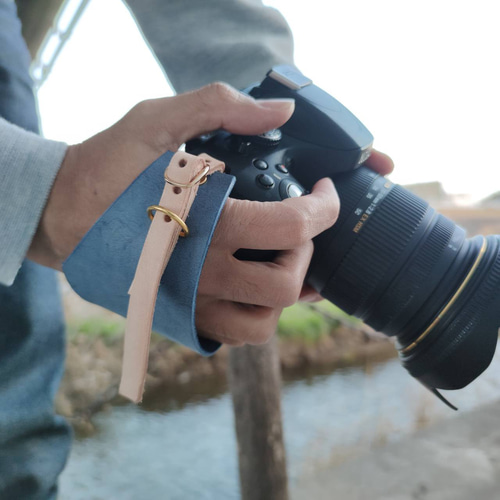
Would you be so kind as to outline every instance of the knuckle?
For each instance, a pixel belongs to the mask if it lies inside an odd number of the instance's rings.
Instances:
[[[294,240],[297,246],[301,246],[307,243],[310,239],[310,221],[308,216],[306,212],[299,210],[295,209],[291,218],[292,228],[293,232]]]
[[[207,337],[211,339],[227,345],[233,347],[239,347],[244,346],[245,342],[240,336],[234,335],[234,332],[230,332],[226,325],[221,324],[215,329],[213,334],[204,334],[199,332],[200,335]]]
[[[161,112],[169,107],[175,97],[166,97],[168,98],[148,99],[139,102],[122,118],[121,123],[127,123],[127,131],[136,139],[140,135],[143,139],[145,143],[160,153],[164,152],[166,147],[174,152],[179,148],[182,142],[178,140],[174,125],[168,120],[164,120]]]
[[[254,303],[256,298],[262,295],[262,289],[258,284],[254,283],[249,280],[242,281],[240,286],[233,289],[232,298],[233,301],[245,304],[250,304]]]
[[[246,339],[246,343],[252,345],[261,345],[267,343],[271,339],[274,334],[275,330],[275,325],[268,325],[264,326],[260,326],[259,328],[255,328],[247,332]]]
[[[151,107],[151,100],[144,100],[135,104],[118,123],[126,124],[131,123],[135,123],[139,121],[142,122],[145,116],[149,116],[150,111]]]
[[[244,308],[246,312],[246,319],[238,333],[238,338],[246,344],[256,345],[263,344],[269,341],[276,331],[278,320],[282,309],[263,306],[253,306],[245,305]]]
[[[305,275],[309,266],[311,258],[312,258],[314,251],[314,244],[312,240],[308,240],[304,246],[304,251],[307,252],[308,257],[307,260],[307,266],[305,270],[303,278],[305,279]]]
[[[302,280],[294,273],[289,273],[284,276],[280,287],[276,291],[274,295],[275,299],[275,306],[284,307],[288,307],[294,304],[298,301],[300,295],[302,284]]]
[[[204,88],[206,95],[207,99],[214,99],[218,101],[228,102],[233,102],[238,100],[238,93],[229,85],[225,83],[221,82],[215,82],[210,84]]]
[[[326,211],[328,215],[328,222],[330,226],[336,223],[339,217],[340,213],[340,203],[338,197],[333,199],[333,200],[330,204],[329,210],[327,211]]]
[[[340,212],[340,201],[338,195],[335,190],[334,195],[329,196],[324,194],[322,201],[319,211],[319,214],[321,214],[324,221],[325,229],[332,226],[338,219]]]
[[[226,335],[222,334],[218,334],[216,337],[216,341],[217,340],[224,344],[228,345],[232,347],[241,347],[245,345],[245,341],[242,339],[238,337],[234,337],[228,334]]]
[[[232,347],[243,347],[245,344],[245,342],[241,340],[233,339],[229,340],[227,340],[223,342]],[[224,338],[227,339],[227,337]]]
[[[223,244],[228,238],[232,231],[232,226],[231,207],[226,203],[221,213],[221,215],[218,221],[210,243],[210,249],[212,249]]]
[[[134,105],[131,110],[130,112],[136,114],[142,114],[146,113],[151,109],[152,105],[152,99],[147,99],[142,101],[141,101]]]

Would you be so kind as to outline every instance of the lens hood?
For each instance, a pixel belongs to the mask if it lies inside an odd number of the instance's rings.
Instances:
[[[494,354],[499,333],[500,315],[500,236],[488,236],[487,240],[487,250],[473,277],[464,289],[460,297],[431,334],[407,354],[400,354],[402,363],[412,376],[416,378],[428,388],[451,390],[463,388],[484,372],[491,362]]]

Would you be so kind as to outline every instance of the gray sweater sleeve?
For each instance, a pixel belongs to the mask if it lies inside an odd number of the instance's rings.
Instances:
[[[290,29],[281,14],[275,9],[264,6],[260,0],[126,0],[145,37],[177,92],[183,92],[219,80],[227,82],[238,88],[243,88],[254,82],[261,80],[274,64],[293,64],[293,41]]]
[[[44,139],[34,133],[28,132],[0,118],[0,196],[2,211],[0,218],[0,284],[8,286],[12,284],[26,254],[38,225],[50,191],[66,151],[66,144]]]
[[[260,0],[127,0],[144,35],[175,89],[180,93],[219,80],[225,81],[240,89],[261,79],[274,64],[293,63],[293,42],[290,30],[283,17],[274,9],[264,6]],[[0,284],[11,285],[29,247],[67,147],[65,144],[43,139],[0,119],[0,201],[3,212],[0,218]]]

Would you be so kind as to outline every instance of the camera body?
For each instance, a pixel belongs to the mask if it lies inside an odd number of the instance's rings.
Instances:
[[[323,297],[387,336],[396,336],[401,362],[410,374],[444,401],[437,389],[459,389],[470,383],[488,367],[494,354],[500,325],[500,236],[478,236],[468,239],[464,230],[435,210],[426,202],[402,187],[394,184],[362,164],[370,157],[373,137],[360,121],[341,104],[292,67],[279,66],[272,69],[261,83],[246,90],[254,98],[294,98],[295,113],[282,127],[258,136],[238,136],[222,131],[187,142],[187,151],[196,154],[205,152],[225,162],[229,173],[237,177],[232,197],[261,201],[277,201],[304,194],[322,177],[332,177],[340,199],[340,214],[335,224],[314,239],[315,248],[306,279]],[[272,260],[273,253],[244,249],[237,252],[236,257],[249,260]]]
[[[370,155],[373,137],[363,124],[346,108],[338,101],[315,85],[294,68],[289,66],[276,66],[261,83],[246,90],[255,99],[293,98],[295,102],[295,113],[282,127],[258,136],[239,136],[222,131],[187,142],[187,151],[195,154],[205,152],[224,161],[228,172],[237,178],[231,197],[261,201],[278,201],[288,197],[299,196],[310,189],[318,179],[327,176],[332,177],[341,172],[347,172],[360,166]]]

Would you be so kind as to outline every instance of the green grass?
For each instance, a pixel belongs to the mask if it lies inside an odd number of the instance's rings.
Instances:
[[[70,336],[78,334],[84,334],[93,337],[102,337],[110,340],[123,334],[125,326],[125,320],[114,318],[109,318],[97,316],[93,316],[85,319],[69,321],[68,324],[68,331]]]
[[[324,301],[311,305],[303,303],[296,304],[284,310],[278,324],[278,334],[283,338],[289,338],[302,339],[309,342],[314,342],[322,336],[328,334],[342,323],[348,323],[354,325],[359,324],[360,321],[349,316],[332,304],[326,301]]]
[[[360,324],[360,321],[349,316],[332,304],[326,301],[313,304],[299,303],[284,310],[278,324],[278,335],[283,338],[302,340],[313,343],[323,336],[328,335],[342,323],[346,323],[354,325]],[[84,334],[90,337],[100,337],[105,340],[110,341],[122,335],[125,327],[125,319],[115,317],[94,316],[87,318],[74,318],[68,321],[68,329],[69,335]]]

